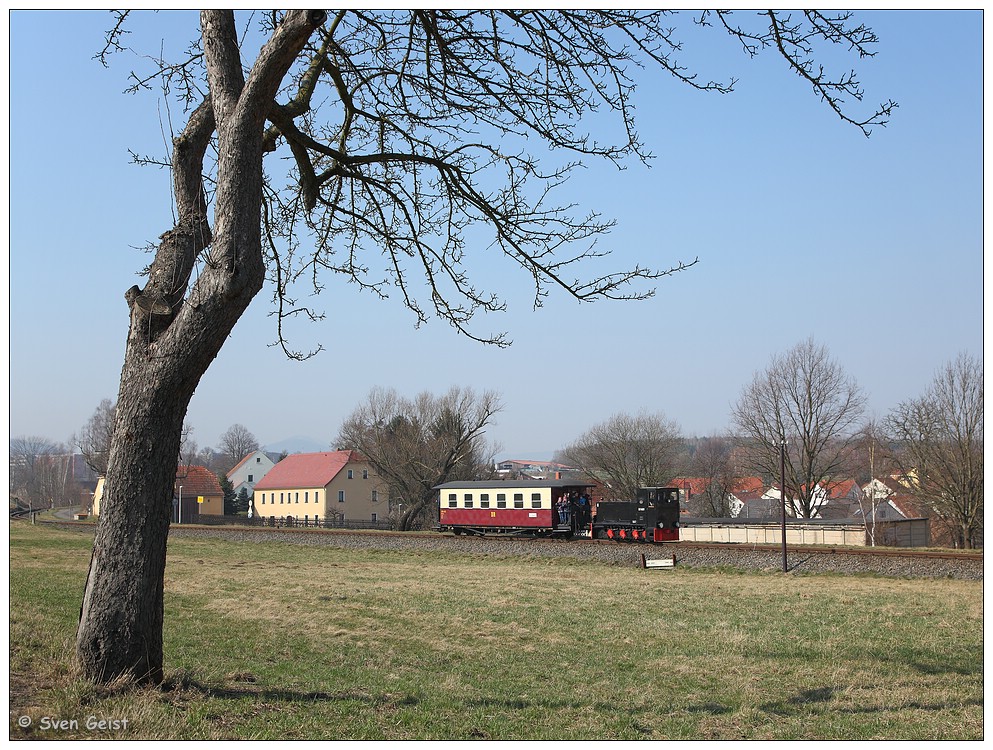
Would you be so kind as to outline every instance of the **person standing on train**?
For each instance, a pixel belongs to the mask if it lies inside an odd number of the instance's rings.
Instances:
[[[578,498],[578,524],[581,526],[587,526],[590,522],[589,513],[590,515],[590,505],[588,496],[584,493]]]

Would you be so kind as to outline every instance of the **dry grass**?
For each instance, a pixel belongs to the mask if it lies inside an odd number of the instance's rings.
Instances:
[[[689,571],[647,571],[576,562],[467,557],[177,539],[170,542],[167,576],[166,684],[162,689],[88,686],[67,664],[89,552],[87,536],[15,523],[11,532],[11,736],[25,737],[394,739],[973,739],[982,737],[982,583],[962,581],[915,581],[827,576],[733,575]],[[40,731],[43,716],[78,718],[93,714],[130,719],[125,732]],[[15,726],[21,714],[33,719],[27,732]]]

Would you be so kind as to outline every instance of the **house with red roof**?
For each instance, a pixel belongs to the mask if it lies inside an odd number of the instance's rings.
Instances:
[[[223,491],[216,475],[204,466],[188,465],[180,465],[177,470],[176,481],[176,501],[182,503],[182,522],[194,522],[197,515],[224,515]]]
[[[925,506],[908,492],[906,487],[897,480],[891,477],[882,479],[874,478],[862,488],[864,494],[867,499],[867,513],[872,509],[870,517],[874,516],[876,520],[890,520],[906,518],[917,518],[928,517],[930,514]]]
[[[331,517],[347,520],[386,520],[389,510],[388,487],[364,457],[351,450],[328,452],[291,454],[276,464],[255,484],[251,514],[256,517],[273,518],[291,518],[302,521],[319,520]]]
[[[765,497],[765,486],[761,477],[755,476],[736,477],[728,499],[728,507],[732,517],[754,518],[756,517],[763,518],[772,512],[769,498]]]

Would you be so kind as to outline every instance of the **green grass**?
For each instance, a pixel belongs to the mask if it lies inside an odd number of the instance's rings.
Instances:
[[[71,664],[72,643],[92,539],[86,534],[13,522],[10,534],[10,733],[12,738],[461,740],[706,739],[978,739],[983,737],[982,583],[857,577],[642,570],[575,561],[339,550],[282,544],[171,539],[166,577],[166,684],[161,688],[97,687],[82,681]],[[128,722],[126,727],[87,729],[87,717]],[[32,719],[26,730],[17,724],[22,715]]]

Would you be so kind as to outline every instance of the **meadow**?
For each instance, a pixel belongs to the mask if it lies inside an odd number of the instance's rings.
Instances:
[[[646,570],[570,560],[377,551],[180,538],[170,539],[166,577],[165,685],[93,685],[81,680],[72,663],[73,639],[92,540],[91,534],[22,522],[10,522],[10,738],[17,739],[611,740],[800,739],[974,740],[983,738],[983,582],[693,570]]]

